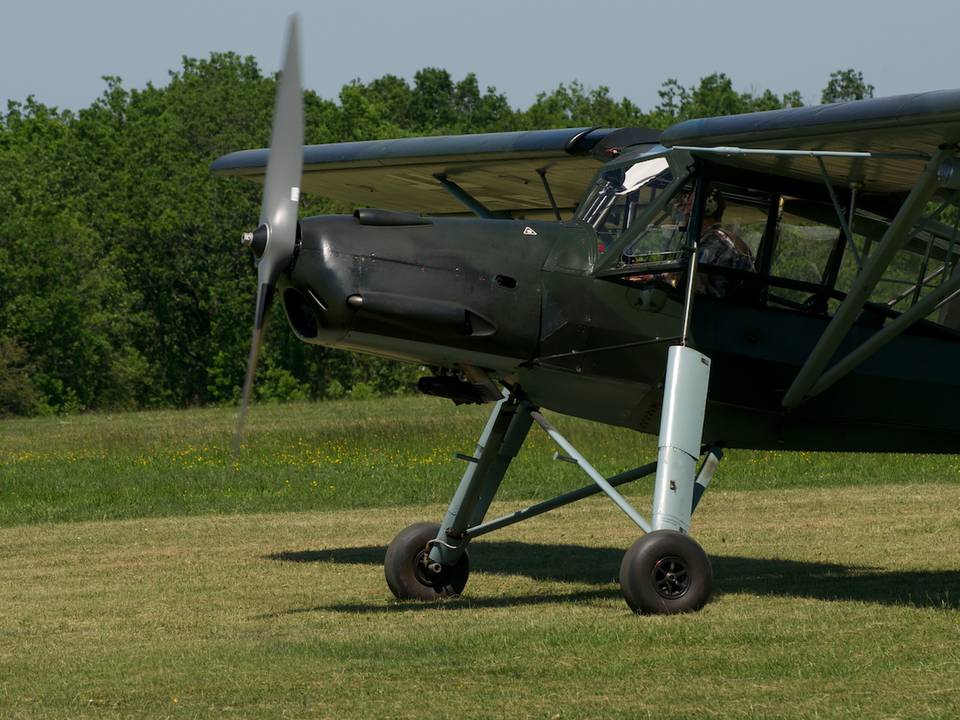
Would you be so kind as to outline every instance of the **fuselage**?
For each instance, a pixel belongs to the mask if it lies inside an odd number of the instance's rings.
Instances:
[[[598,243],[594,229],[581,223],[455,218],[420,219],[373,212],[363,217],[333,216],[302,219],[297,257],[280,289],[290,325],[302,341],[442,368],[479,367],[502,381],[519,384],[534,403],[560,412],[656,434],[669,339],[680,335],[683,293],[666,285],[622,283],[592,276]],[[693,308],[692,343],[713,361],[703,441],[731,447],[957,452],[960,442],[949,411],[960,385],[947,369],[960,363],[960,344],[953,336],[918,327],[897,339],[829,392],[789,414],[780,409],[781,396],[830,318],[717,298],[698,297]],[[852,348],[876,330],[858,323],[846,343]]]

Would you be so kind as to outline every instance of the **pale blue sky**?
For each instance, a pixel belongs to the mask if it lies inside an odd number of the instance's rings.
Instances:
[[[313,1],[113,0],[34,0],[30,2],[3,0],[3,35],[0,45],[0,104],[32,94],[45,103],[73,109],[88,105],[103,90],[102,75],[119,75],[127,87],[166,83],[167,71],[179,67],[181,56],[206,57],[211,51],[228,50],[254,55],[266,71],[274,72],[279,64],[285,17],[295,9],[301,13],[304,38],[304,85],[332,98],[343,84],[356,77],[367,80],[389,72],[409,78],[422,66],[444,66],[458,79],[472,70],[483,87],[491,85],[506,93],[512,105],[526,107],[538,92],[577,79],[591,87],[606,83],[615,97],[627,96],[646,110],[656,104],[659,84],[670,76],[689,86],[709,72],[725,71],[739,90],[800,90],[807,102],[816,102],[832,70],[854,66],[884,95],[960,86],[954,40],[960,14],[959,0],[873,0],[869,2],[805,0],[786,3],[773,0],[693,0],[655,3],[642,0],[557,0],[553,2],[426,0]]]

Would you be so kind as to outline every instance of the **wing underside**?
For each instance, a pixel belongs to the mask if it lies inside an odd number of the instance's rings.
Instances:
[[[302,190],[354,206],[367,206],[440,215],[467,213],[467,209],[440,181],[445,178],[493,212],[526,217],[553,215],[553,209],[541,175],[545,177],[559,210],[568,211],[575,207],[602,160],[620,147],[615,143],[655,143],[659,133],[652,131],[577,128],[569,129],[412,138],[305,146]],[[267,150],[246,150],[225,155],[214,162],[211,168],[216,174],[245,177],[262,182]]]

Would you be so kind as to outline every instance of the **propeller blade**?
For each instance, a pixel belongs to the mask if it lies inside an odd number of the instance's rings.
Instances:
[[[262,342],[265,319],[274,293],[273,285],[260,284],[257,295],[254,328],[245,376],[241,402],[233,445],[233,460],[235,464],[238,459],[243,437],[243,432],[250,403],[260,347]]]
[[[304,137],[303,99],[300,78],[299,18],[295,13],[289,20],[283,69],[278,84],[271,135],[270,151],[266,171],[259,226],[253,233],[244,233],[243,244],[250,246],[256,258],[258,286],[254,319],[254,327],[233,448],[235,464],[238,458],[243,436],[243,431],[249,406],[266,316],[273,298],[277,278],[290,264],[295,253]]]
[[[242,398],[238,416],[237,426],[232,447],[233,464],[237,464],[242,442],[245,423],[248,411],[252,388],[262,336],[262,328],[254,331],[243,388]]]
[[[295,250],[297,217],[302,169],[304,127],[302,90],[300,85],[299,30],[298,16],[294,15],[290,18],[284,64],[278,87],[275,105],[270,150],[265,178],[260,224],[268,227],[268,239],[258,264],[260,283],[273,284],[279,274],[288,264]]]

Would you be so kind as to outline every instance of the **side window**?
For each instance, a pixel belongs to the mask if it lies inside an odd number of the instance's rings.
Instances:
[[[831,254],[835,251],[840,230],[824,221],[829,220],[828,212],[833,212],[832,207],[786,197],[782,205],[782,212],[776,244],[770,267],[771,276],[800,281],[814,285],[823,285]],[[770,290],[775,299],[789,301],[781,304],[803,304],[810,298],[812,290],[776,287]],[[849,271],[849,263],[844,263],[844,269]]]
[[[627,265],[650,263],[667,263],[681,260],[686,243],[687,219],[684,209],[685,200],[693,191],[693,183],[690,182],[678,191],[670,202],[641,228],[633,228],[638,237],[623,250],[622,262]]]
[[[840,227],[835,208],[830,204],[793,198],[784,198],[775,252],[772,259],[770,273],[773,277],[800,281],[816,287],[800,288],[771,287],[769,297],[779,304],[797,307],[807,311],[832,314],[841,301],[831,296],[831,291],[848,292],[856,278],[871,244],[881,236],[885,225],[857,216],[854,221],[852,246]],[[889,298],[889,285],[881,282],[874,294],[875,298]]]
[[[700,248],[699,254],[704,276],[721,275],[717,268],[753,273],[756,269],[755,262],[765,230],[770,199],[768,194],[715,182],[706,189],[706,202],[699,232]],[[688,229],[693,203],[693,186],[690,182],[676,194],[657,216],[649,218],[644,228],[637,228],[636,237],[623,252],[623,265],[675,263],[684,260]],[[703,291],[718,297],[726,295],[726,290],[736,284],[729,280],[703,277]]]
[[[715,221],[735,243],[742,253],[755,262],[765,230],[769,203],[768,193],[762,193],[717,185],[717,192],[722,198],[723,207],[722,215]]]

